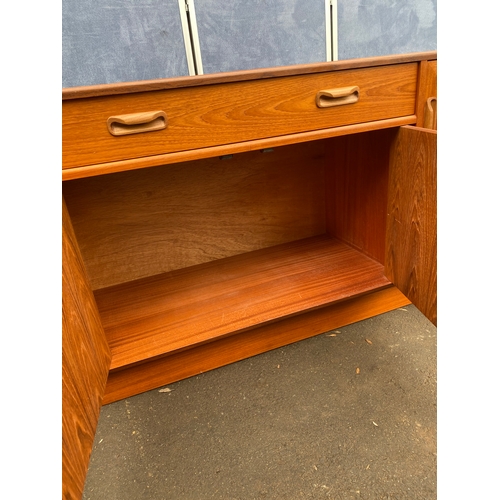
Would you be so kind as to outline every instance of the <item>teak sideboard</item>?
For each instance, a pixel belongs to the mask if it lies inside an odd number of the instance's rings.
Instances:
[[[64,89],[62,110],[63,152],[63,364],[63,498],[81,498],[100,406],[412,303],[436,325],[436,143],[437,53],[421,53],[159,80]]]

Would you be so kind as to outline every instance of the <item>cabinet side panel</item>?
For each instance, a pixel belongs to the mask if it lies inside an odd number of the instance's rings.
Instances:
[[[110,354],[92,292],[90,288],[66,207],[63,201],[62,270],[62,305],[63,309],[62,326],[62,475],[62,491],[64,499],[81,499],[89,460],[110,364]]]
[[[361,251],[380,262],[384,263],[387,195],[387,186],[390,146],[396,133],[396,128],[351,135],[330,139],[327,150],[326,179],[326,193],[327,227],[329,233]]]
[[[437,170],[437,133],[413,127],[401,127],[391,153],[387,225],[386,256],[386,275],[433,324],[437,324]]]

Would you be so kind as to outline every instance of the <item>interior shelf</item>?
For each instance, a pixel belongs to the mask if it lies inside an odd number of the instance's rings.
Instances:
[[[94,292],[103,325],[111,351],[111,370],[139,363],[179,351],[264,324],[383,288],[391,284],[384,275],[383,265],[338,240],[325,235],[321,235],[271,247],[101,289]]]

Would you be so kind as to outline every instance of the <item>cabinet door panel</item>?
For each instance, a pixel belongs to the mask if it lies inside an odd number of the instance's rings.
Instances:
[[[391,150],[389,180],[385,270],[386,275],[433,324],[437,325],[437,132],[410,126],[400,128]]]
[[[66,207],[63,202],[62,295],[63,306],[62,333],[62,461],[62,491],[64,499],[81,499],[89,460],[110,364],[110,353],[92,292],[89,285],[86,273]]]

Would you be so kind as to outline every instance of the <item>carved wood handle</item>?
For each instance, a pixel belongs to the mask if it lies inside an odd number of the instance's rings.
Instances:
[[[437,97],[431,97],[427,99],[424,112],[424,123],[423,127],[428,128],[433,130],[437,130]]]
[[[167,127],[167,114],[163,111],[150,111],[109,117],[107,121],[108,131],[115,136],[119,136],[154,131],[163,129]]]
[[[350,87],[346,87],[333,89],[321,90],[316,94],[316,104],[318,108],[325,108],[356,103],[359,99],[359,86],[352,86]]]

